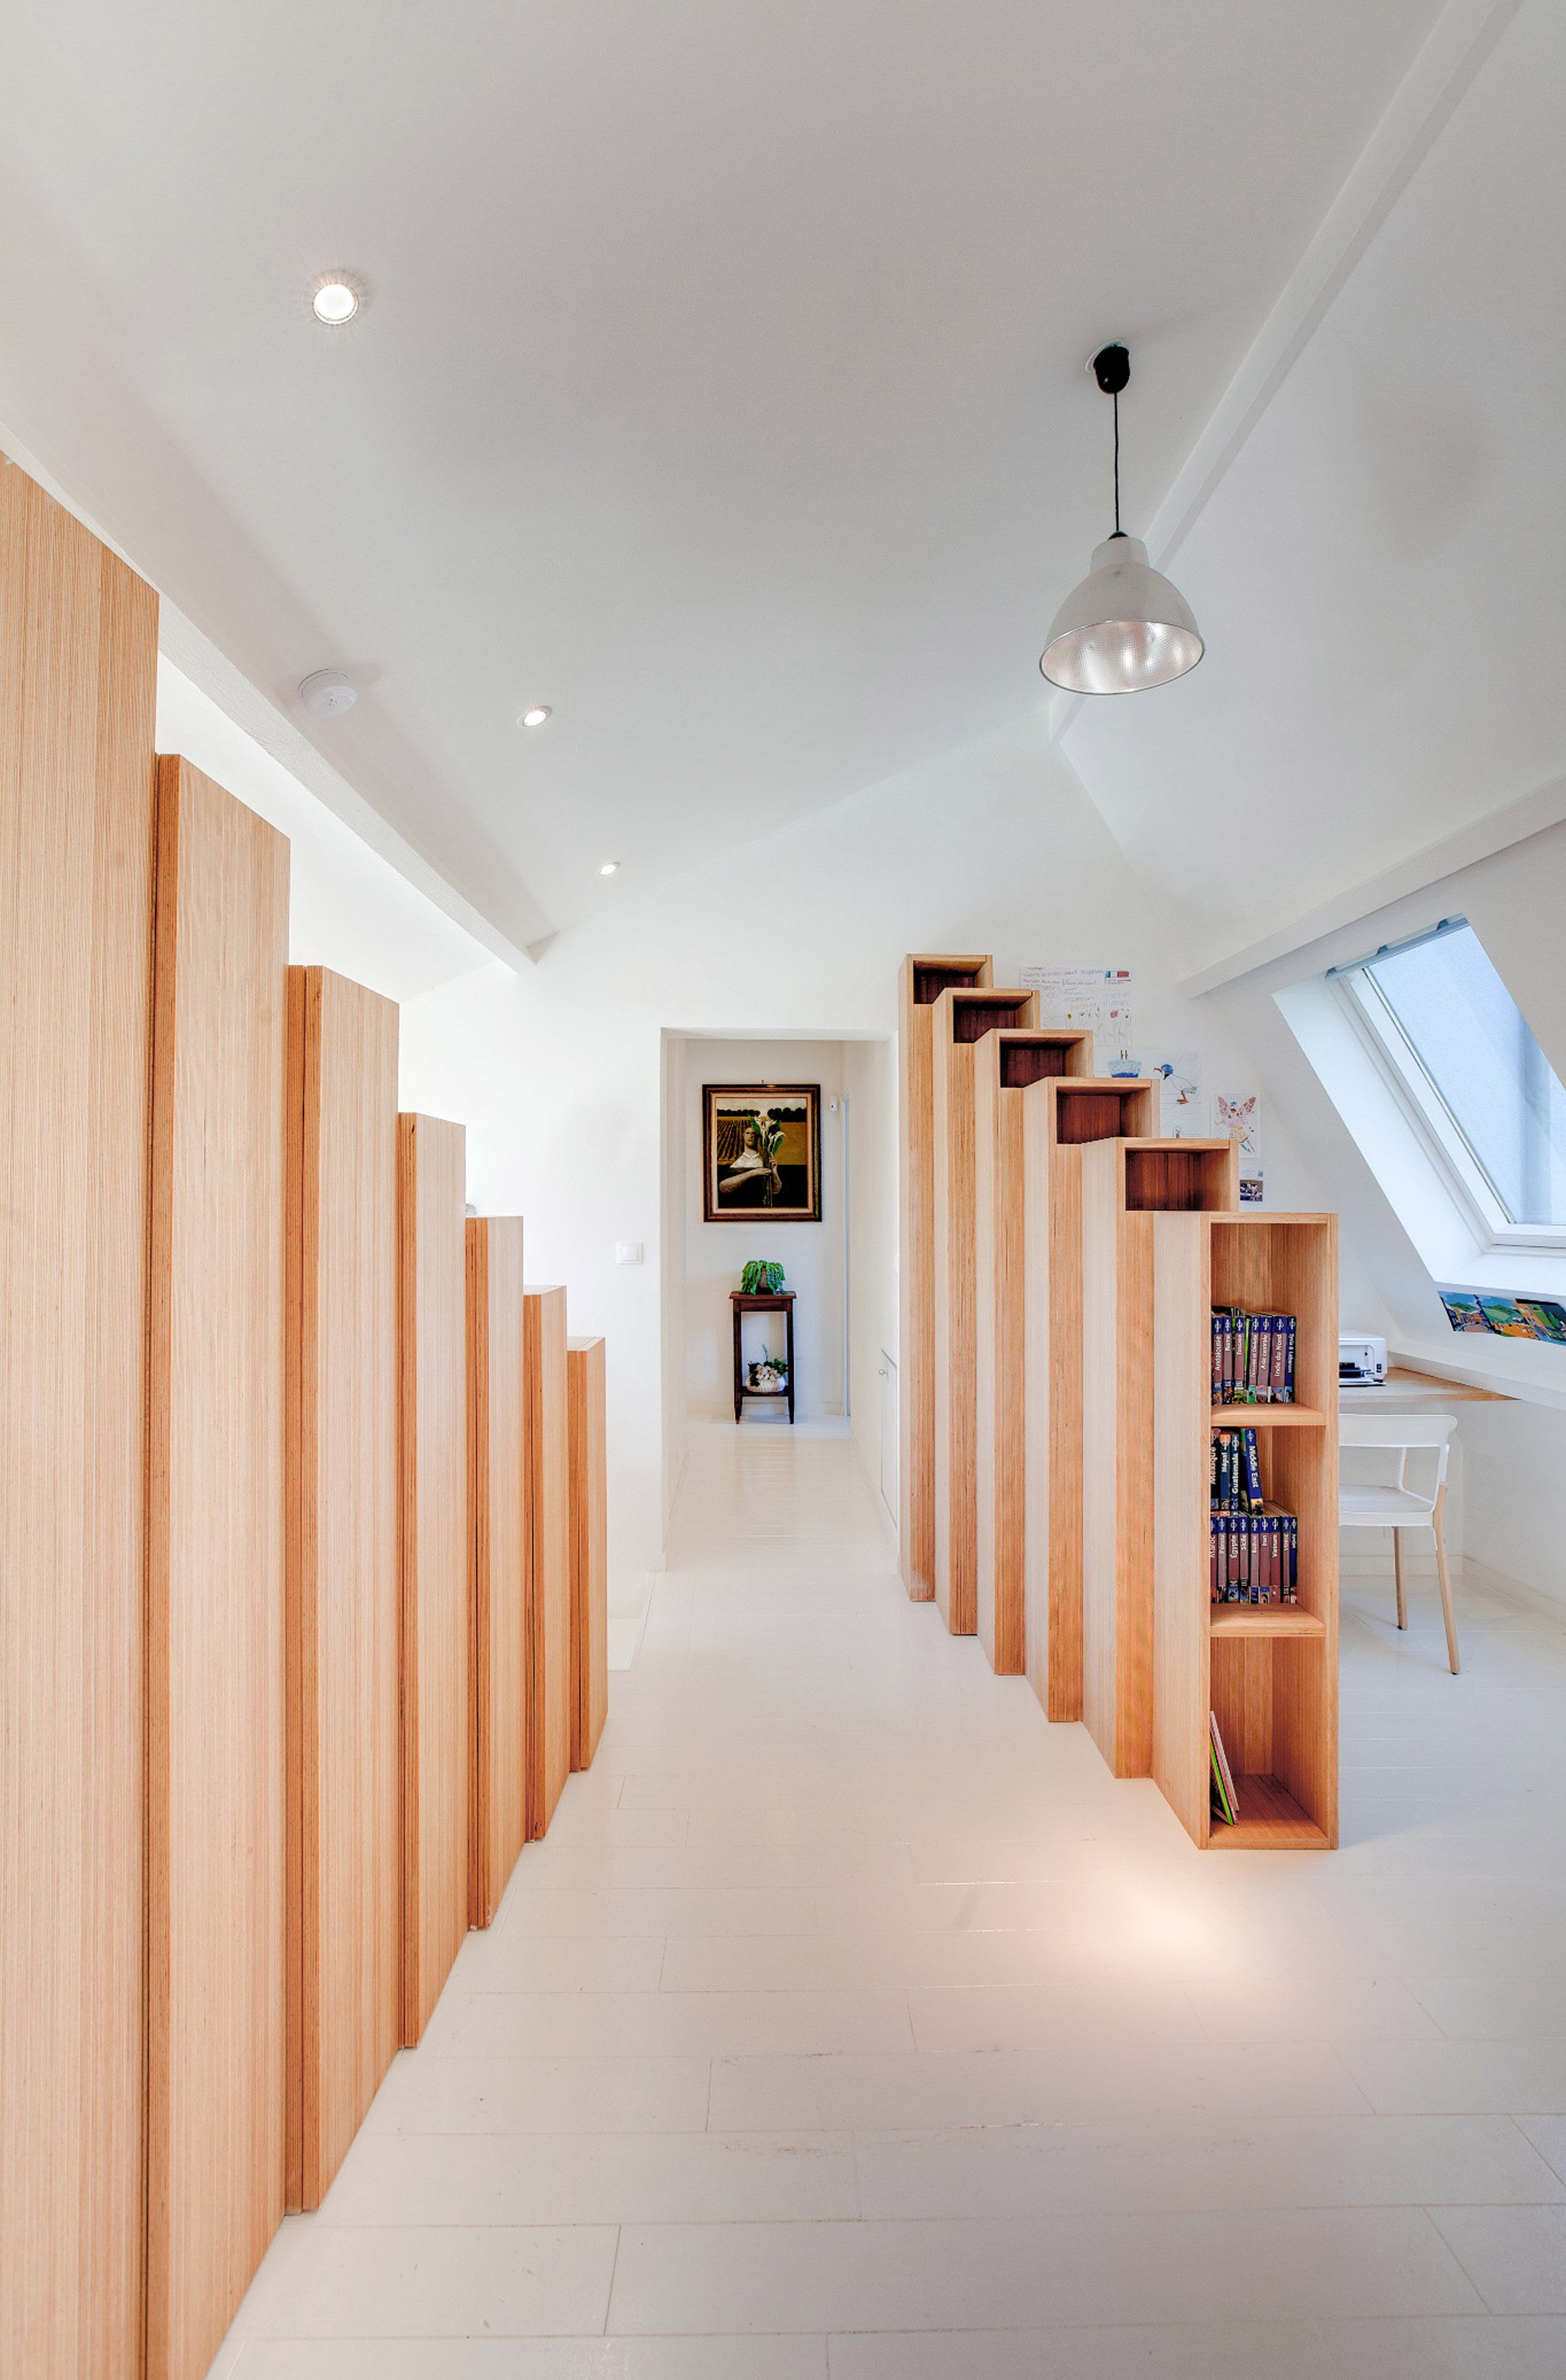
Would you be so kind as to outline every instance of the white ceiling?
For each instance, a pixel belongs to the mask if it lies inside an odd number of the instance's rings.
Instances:
[[[1540,0],[1520,11],[1480,70],[1171,565],[1208,638],[1208,656],[1189,678],[1147,698],[1084,706],[1065,730],[1065,747],[1122,845],[1174,911],[1175,938],[1193,968],[1222,956],[1542,785],[1566,769],[1566,8]]]
[[[307,730],[342,774],[506,935],[525,942],[710,854],[1041,707],[1036,660],[1049,617],[1107,523],[1108,411],[1082,368],[1105,336],[1127,337],[1136,368],[1123,414],[1127,525],[1154,511],[1432,25],[1436,0],[603,0],[574,6],[274,0],[263,10],[130,0],[7,0],[0,118],[0,416],[249,681],[285,707],[305,671],[339,662],[362,688],[353,714]],[[1386,276],[1392,308],[1421,310],[1421,345],[1367,350],[1380,310],[1341,299],[1329,322],[1361,365],[1308,415],[1317,352],[1254,441],[1181,560],[1212,651],[1190,686],[1078,722],[1070,749],[1129,848],[1182,893],[1201,892],[1204,806],[1243,832],[1251,794],[1320,783],[1366,820],[1343,740],[1368,722],[1390,807],[1371,839],[1402,833],[1410,804],[1467,799],[1473,754],[1437,729],[1446,777],[1406,750],[1388,678],[1452,696],[1439,608],[1411,652],[1372,583],[1351,620],[1340,579],[1460,559],[1517,501],[1490,444],[1499,391],[1441,282],[1443,247],[1506,322],[1508,295],[1537,310],[1529,361],[1559,364],[1560,311],[1533,287],[1560,225],[1558,57],[1477,217],[1460,176]],[[372,301],[349,331],[323,333],[307,314],[310,281],[331,264],[362,273]],[[1548,182],[1551,216],[1523,260],[1506,230],[1535,173]],[[1321,479],[1381,525],[1374,552],[1318,504]],[[1249,483],[1282,450],[1297,481],[1269,503]],[[1353,619],[1378,622],[1378,651],[1357,662]],[[555,706],[540,734],[513,724],[527,700]],[[1310,868],[1281,830],[1269,864]],[[1278,542],[1236,572],[1264,524]],[[1339,667],[1318,675],[1324,621]]]

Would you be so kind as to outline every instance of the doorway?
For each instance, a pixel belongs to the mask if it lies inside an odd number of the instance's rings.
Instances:
[[[664,1034],[662,1299],[665,1519],[673,1506],[693,1430],[734,1427],[732,1293],[751,1257],[781,1264],[795,1303],[795,1428],[814,1436],[847,1436],[879,1504],[884,1422],[883,1348],[895,1344],[896,1178],[892,1045],[886,1037],[708,1034],[670,1030]],[[769,1084],[807,1085],[819,1087],[820,1220],[780,1221],[759,1210],[739,1220],[708,1220],[704,1197],[704,1087]],[[745,1362],[783,1352],[783,1317],[756,1315],[745,1322]],[[739,1428],[787,1429],[786,1402],[747,1398]]]

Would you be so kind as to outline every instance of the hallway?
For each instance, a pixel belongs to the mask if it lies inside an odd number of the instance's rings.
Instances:
[[[993,1679],[976,1643],[950,1641],[931,1607],[911,1607],[847,1441],[764,1427],[697,1428],[671,1550],[633,1667],[613,1676],[610,1722],[593,1771],[572,1779],[547,1842],[525,1851],[497,1926],[468,1937],[422,2048],[398,2058],[322,2213],[284,2224],[213,2370],[225,2380],[1539,2380],[1566,2367],[1565,1632],[1530,1607],[1465,1593],[1463,1680],[1445,1674],[1434,1589],[1416,1585],[1409,1635],[1394,1636],[1389,1585],[1360,1583],[1344,1595],[1343,1850],[1335,1856],[1197,1854],[1150,1783],[1112,1781],[1080,1728],[1049,1729],[1024,1681]]]

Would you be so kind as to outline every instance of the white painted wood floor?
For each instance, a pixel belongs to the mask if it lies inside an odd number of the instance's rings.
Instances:
[[[469,1937],[423,2047],[398,2058],[323,2210],[285,2224],[213,2371],[243,2380],[1559,2380],[1566,2362],[1566,1631],[1534,1610],[1469,1590],[1459,1606],[1465,1673],[1446,1674],[1434,1584],[1415,1584],[1409,1634],[1392,1630],[1390,1584],[1356,1585],[1343,1632],[1343,1849],[1336,1855],[1197,1855],[1149,1783],[1111,1781],[1081,1729],[1049,1729],[1030,1694],[903,1597],[888,1545],[844,1440],[710,1427],[695,1431],[672,1569],[658,1585],[636,1666],[613,1678],[610,1724],[593,1773],[572,1780],[548,1841],[525,1852],[496,1928]]]

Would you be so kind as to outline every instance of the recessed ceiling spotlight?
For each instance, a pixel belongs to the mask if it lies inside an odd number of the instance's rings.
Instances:
[[[351,275],[339,268],[318,276],[311,288],[311,309],[317,321],[327,327],[340,327],[352,321],[360,309],[364,297],[362,285]]]
[[[551,706],[543,705],[535,705],[525,710],[521,717],[520,724],[528,728],[535,728],[543,724],[552,715]]]
[[[611,859],[601,864],[600,871],[601,876],[610,876],[618,870],[620,864],[618,860]]]
[[[315,716],[336,717],[352,709],[357,701],[357,688],[341,669],[328,668],[310,674],[299,682],[297,692],[303,706]]]

